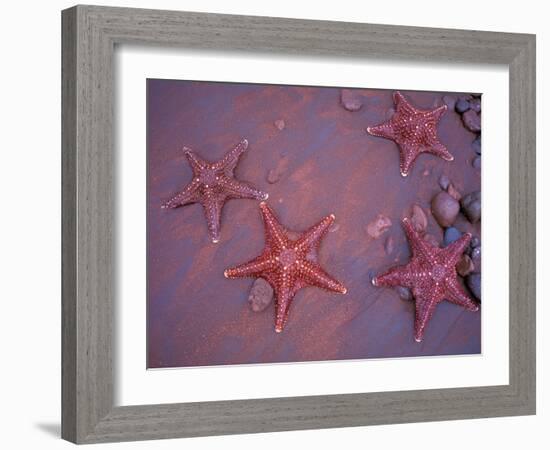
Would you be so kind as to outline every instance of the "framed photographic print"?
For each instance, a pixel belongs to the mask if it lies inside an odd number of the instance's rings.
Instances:
[[[535,176],[535,37],[528,35],[85,6],[63,10],[63,438],[79,443],[165,438],[529,414],[535,412]]]

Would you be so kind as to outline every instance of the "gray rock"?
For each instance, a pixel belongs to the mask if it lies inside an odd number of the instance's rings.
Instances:
[[[408,301],[412,300],[413,297],[410,289],[407,288],[402,286],[396,286],[395,289],[399,296],[401,300]]]
[[[481,118],[479,114],[472,110],[468,110],[462,115],[462,119],[464,124],[467,129],[475,133],[479,133],[481,130]]]
[[[251,310],[255,312],[260,312],[266,309],[270,305],[273,300],[273,289],[269,283],[262,278],[257,278],[254,282],[249,294],[248,300]]]
[[[442,191],[433,198],[431,204],[431,209],[434,216],[438,223],[443,227],[450,227],[454,222],[460,209],[459,202],[446,192]]]
[[[470,243],[470,247],[473,248],[480,246],[481,242],[479,238],[480,237],[474,236],[471,239]]]
[[[467,195],[462,198],[461,203],[462,210],[465,215],[471,223],[475,223],[479,221],[481,217],[481,195],[480,191],[475,191]]]
[[[462,234],[457,228],[453,227],[450,227],[445,230],[444,235],[444,245],[447,246],[452,243],[459,239],[462,235]]]
[[[439,184],[442,190],[447,190],[448,187],[450,183],[450,180],[447,175],[444,174],[440,176],[439,180]]]
[[[481,258],[481,247],[479,246],[475,247],[471,250],[471,256],[473,259],[477,259]]]
[[[462,114],[464,113],[470,109],[470,105],[469,101],[463,98],[456,100],[455,108],[456,112]]]
[[[481,137],[479,134],[474,140],[472,143],[472,147],[477,155],[481,155]]]
[[[480,170],[481,168],[481,158],[478,156],[474,158],[472,162],[472,165],[475,169]]]
[[[466,278],[466,284],[471,293],[472,293],[477,300],[481,301],[481,274],[479,273],[470,273]]]
[[[470,107],[470,109],[476,112],[477,113],[481,112],[481,99],[479,98],[474,98],[469,101]]]

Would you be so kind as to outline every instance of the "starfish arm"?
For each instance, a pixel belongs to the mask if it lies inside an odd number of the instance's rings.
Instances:
[[[257,257],[250,261],[240,265],[233,268],[228,269],[224,271],[224,276],[227,278],[234,278],[257,277],[263,277],[265,272],[271,271],[274,267],[274,263],[268,256],[264,254]]]
[[[367,132],[372,135],[375,136],[386,138],[391,140],[395,139],[395,135],[392,127],[390,123],[386,122],[376,126],[368,127]]]
[[[198,190],[200,183],[196,179],[192,179],[194,180],[186,186],[182,191],[170,199],[163,203],[161,207],[167,209],[175,208],[181,206],[192,203],[198,201]]]
[[[402,176],[406,177],[409,173],[412,165],[415,160],[420,152],[410,145],[405,143],[399,143],[400,153],[400,171]]]
[[[274,291],[276,300],[275,303],[275,331],[278,333],[282,332],[285,325],[288,319],[289,312],[292,301],[295,294],[295,290],[292,284],[292,280],[287,276],[282,279]]]
[[[262,191],[256,189],[249,184],[235,179],[224,176],[220,176],[218,182],[223,188],[230,198],[247,198],[261,200],[265,200],[268,198],[268,194]]]
[[[375,276],[372,280],[372,285],[379,287],[387,287],[402,286],[410,288],[414,288],[412,273],[408,265],[403,266],[397,266],[390,269],[386,272],[381,275]]]
[[[445,294],[445,298],[450,302],[457,305],[461,306],[471,311],[478,311],[479,309],[478,305],[466,294],[456,279],[451,280],[447,280],[445,284],[446,290]]]
[[[345,294],[347,290],[345,286],[337,280],[324,271],[319,265],[309,261],[304,261],[300,267],[300,277],[304,283],[310,286],[314,286],[333,292]]]
[[[414,257],[420,257],[425,260],[432,263],[434,262],[432,254],[433,254],[434,247],[432,246],[419,235],[413,227],[409,219],[404,217],[403,221],[403,226],[406,235]]]
[[[207,162],[201,158],[194,152],[189,148],[183,146],[183,151],[195,175],[198,175],[204,168],[208,166]]]
[[[428,113],[430,117],[432,117],[435,122],[438,122],[447,110],[447,106],[446,105],[442,105],[442,106],[436,108]]]
[[[213,194],[209,194],[207,193],[205,197],[202,201],[203,206],[207,223],[207,226],[210,238],[213,243],[217,243],[220,239],[221,213],[224,201],[220,199],[215,198]]]
[[[429,152],[447,161],[452,161],[454,160],[454,156],[447,150],[446,146],[437,141],[436,142],[432,144],[429,150]]]
[[[469,233],[465,233],[458,239],[450,244],[442,250],[443,253],[448,266],[454,266],[458,263],[461,258],[471,239],[471,235]]]
[[[232,173],[235,168],[242,153],[246,150],[248,146],[248,141],[245,139],[243,139],[231,150],[220,160],[213,164],[213,170],[224,170],[228,173]]]
[[[417,112],[416,108],[414,108],[398,90],[393,93],[393,98],[396,108],[396,112],[408,114],[416,114]]]
[[[335,221],[335,217],[332,213],[324,218],[305,233],[300,237],[296,243],[296,248],[302,251],[307,251],[312,248],[317,248],[322,238],[324,237],[332,223]]]
[[[415,312],[414,337],[417,342],[421,342],[423,338],[425,329],[428,323],[432,317],[436,307],[439,302],[435,299],[430,300],[418,293],[414,293],[415,299]]]
[[[263,218],[266,237],[268,246],[278,248],[283,248],[288,247],[289,241],[283,227],[279,223],[272,209],[265,202],[261,202],[259,206]]]

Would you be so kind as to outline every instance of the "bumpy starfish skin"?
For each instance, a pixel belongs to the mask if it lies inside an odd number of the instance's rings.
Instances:
[[[297,291],[303,287],[314,286],[330,291],[344,294],[348,291],[341,283],[329,275],[315,262],[317,250],[322,239],[335,219],[335,216],[331,214],[302,234],[295,240],[290,239],[287,231],[278,221],[274,213],[266,203],[262,202],[260,206],[265,228],[265,247],[263,253],[255,259],[231,269],[227,269],[223,274],[228,278],[251,277],[255,278],[262,277],[273,287],[276,299],[275,306],[276,310],[275,327],[276,332],[282,331],[288,319],[289,311],[293,299]]]
[[[372,283],[376,286],[403,286],[411,289],[415,302],[415,341],[420,342],[423,338],[425,328],[438,304],[445,300],[463,307],[471,311],[476,311],[480,308],[464,291],[458,280],[455,267],[472,237],[467,232],[461,238],[444,248],[435,247],[423,240],[413,228],[409,220],[404,218],[403,224],[412,252],[411,260],[407,265],[395,267],[383,274],[373,278]]]
[[[402,176],[407,176],[414,161],[420,153],[426,152],[431,153],[448,161],[453,161],[453,156],[439,140],[437,134],[436,126],[447,108],[446,104],[430,111],[418,109],[411,105],[399,91],[393,94],[396,111],[388,122],[375,126],[366,128],[369,134],[393,140],[400,147],[400,170]]]
[[[210,163],[202,159],[194,152],[185,146],[183,150],[193,171],[193,180],[180,192],[162,205],[162,208],[175,208],[193,203],[201,203],[204,209],[210,238],[215,243],[219,242],[220,237],[221,215],[222,209],[226,201],[232,198],[241,199],[245,198],[250,199],[264,200],[268,199],[268,194],[258,190],[246,183],[235,179],[233,173],[240,156],[248,148],[248,141],[244,139],[220,160],[214,163]]]

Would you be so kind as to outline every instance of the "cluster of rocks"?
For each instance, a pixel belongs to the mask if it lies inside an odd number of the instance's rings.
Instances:
[[[460,212],[473,224],[477,223],[481,218],[481,195],[480,191],[475,191],[463,196],[460,193],[445,174],[440,177],[439,183],[442,190],[433,197],[431,204],[431,210],[434,217],[438,223],[444,230],[444,245],[447,246],[462,237],[462,233],[454,224]],[[473,236],[470,242],[470,246],[464,254],[462,258],[457,265],[457,273],[465,278],[466,284],[473,295],[479,300],[481,300],[480,288],[480,274],[475,272],[475,260],[481,259],[481,243],[479,237]]]
[[[472,143],[472,148],[474,151],[475,155],[472,161],[472,166],[477,169],[481,169],[481,100],[480,95],[471,95],[467,96],[463,96],[459,97],[455,104],[455,111],[461,115],[464,126],[470,131],[476,134],[476,136]]]

